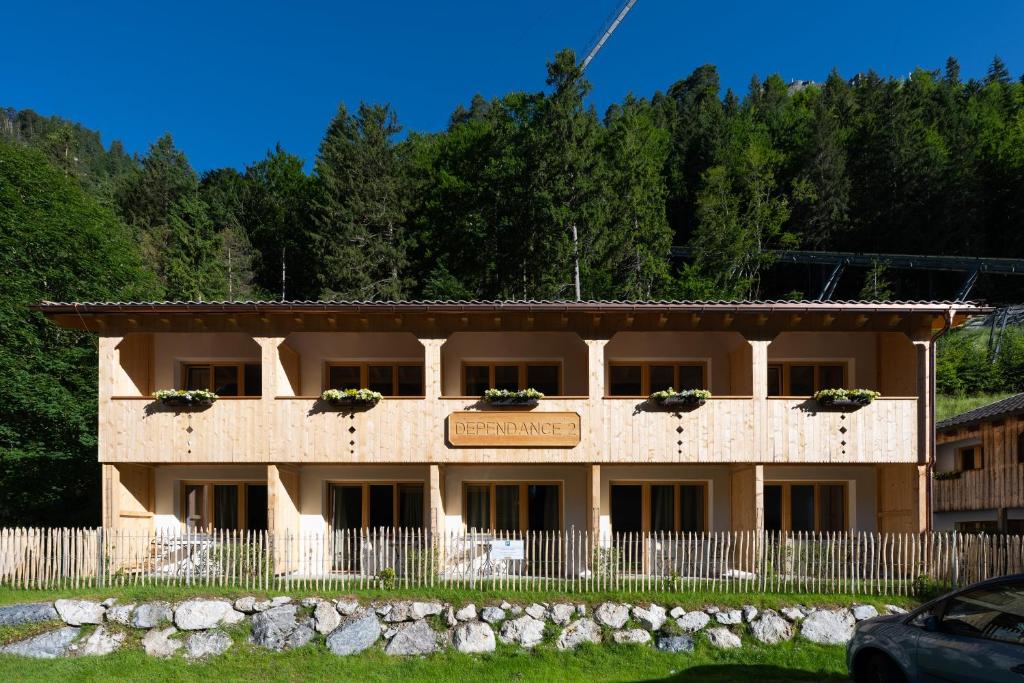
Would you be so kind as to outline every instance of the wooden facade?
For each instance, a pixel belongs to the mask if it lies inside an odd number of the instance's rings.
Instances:
[[[607,523],[605,466],[720,468],[706,476],[722,480],[709,497],[730,501],[726,519],[718,511],[719,528],[763,530],[765,466],[803,467],[825,482],[832,466],[872,468],[876,475],[859,489],[857,505],[871,505],[878,531],[917,531],[927,527],[925,473],[932,450],[932,362],[936,331],[982,309],[967,305],[804,302],[724,303],[420,303],[400,304],[46,304],[36,307],[61,325],[95,332],[99,339],[99,460],[104,466],[104,523],[114,526],[154,524],[168,495],[159,473],[185,478],[189,468],[264,468],[271,530],[304,525],[310,516],[328,517],[321,478],[333,465],[371,468],[425,467],[425,518],[434,532],[452,523],[460,488],[444,485],[458,468],[505,467],[499,474],[514,478],[515,467],[582,467],[579,487],[567,486],[565,506],[583,511],[561,522],[595,530]],[[524,414],[516,439],[490,437],[472,416],[494,415],[496,409],[461,393],[462,367],[497,362],[526,364],[558,364],[561,395],[544,398],[537,407],[500,410],[510,424]],[[330,365],[375,362],[423,366],[423,396],[386,397],[370,409],[338,409],[318,400]],[[698,364],[713,395],[703,406],[664,410],[639,396],[610,396],[609,367],[626,364]],[[224,397],[203,410],[166,407],[149,398],[153,390],[171,388],[184,363],[258,363],[262,372],[262,396]],[[783,371],[812,363],[839,363],[847,386],[880,390],[882,397],[853,411],[824,409],[808,396],[769,396],[769,366]],[[665,474],[667,481],[690,480],[685,470]]]

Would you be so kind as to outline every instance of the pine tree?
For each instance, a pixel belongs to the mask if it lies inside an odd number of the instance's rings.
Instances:
[[[1011,75],[1004,61],[997,54],[993,59],[988,69],[985,79],[985,84],[990,85],[994,83],[999,83],[1007,86],[1011,81]]]
[[[322,265],[319,277],[323,297],[338,298],[399,300],[405,297],[410,284],[406,270],[408,241],[405,222],[409,205],[408,180],[393,140],[401,130],[391,106],[362,104],[354,117],[342,105],[328,129],[315,164],[317,191],[313,204],[314,239],[313,247]]]
[[[168,297],[175,300],[204,301],[223,299],[227,293],[227,283],[222,260],[222,243],[207,213],[206,205],[195,195],[180,198],[171,209],[167,243],[163,253],[162,270],[165,276]]]

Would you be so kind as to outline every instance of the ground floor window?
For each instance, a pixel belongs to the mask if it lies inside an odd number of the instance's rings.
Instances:
[[[610,506],[612,529],[614,533],[643,532],[700,532],[706,530],[706,504],[707,498],[706,483],[666,482],[636,483],[610,484]]]
[[[828,532],[843,531],[848,529],[847,511],[847,483],[795,483],[766,483],[763,489],[765,530],[771,531]]]
[[[424,487],[422,483],[369,482],[332,484],[330,488],[332,526],[335,530],[396,528],[411,529],[420,529],[424,527]]]
[[[561,529],[561,485],[556,483],[473,483],[464,485],[464,518],[467,529],[483,531],[553,531]]]
[[[996,521],[967,521],[965,522],[956,522],[955,527],[956,531],[964,533],[996,533],[998,529],[998,525]]]
[[[247,530],[262,531],[267,529],[267,484],[207,482],[183,482],[182,487],[182,518],[188,530]]]

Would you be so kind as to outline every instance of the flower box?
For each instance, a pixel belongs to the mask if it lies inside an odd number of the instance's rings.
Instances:
[[[859,408],[869,404],[880,395],[877,391],[863,389],[824,389],[815,393],[814,398],[821,407],[842,408]]]
[[[650,395],[649,400],[660,406],[668,408],[687,408],[698,407],[704,404],[707,399],[711,397],[711,392],[706,390],[700,389],[683,390],[677,391],[671,388],[666,390],[655,392]]]
[[[216,393],[206,390],[159,390],[153,394],[153,398],[162,405],[174,407],[205,408],[213,404],[218,398]]]
[[[482,397],[482,401],[490,406],[497,407],[520,406],[531,407],[539,404],[540,399],[544,398],[544,394],[536,390],[528,388],[520,391],[514,391],[495,389],[488,389]]]
[[[332,389],[322,392],[321,399],[334,407],[371,407],[377,404],[381,399],[383,395],[378,392],[367,389],[348,389],[344,390]]]

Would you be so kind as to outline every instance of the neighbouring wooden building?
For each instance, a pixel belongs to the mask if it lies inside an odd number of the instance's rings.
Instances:
[[[955,529],[970,532],[974,531],[1024,533],[1024,392],[980,407],[944,420],[937,424],[934,494],[934,525],[937,530]]]
[[[939,302],[425,302],[43,303],[35,307],[59,325],[96,333],[99,351],[99,457],[103,472],[103,525],[140,529],[241,528],[321,532],[333,529],[412,527],[438,532],[446,529],[635,531],[808,530],[920,531],[928,526],[928,466],[933,450],[933,358],[936,333],[984,309],[970,304]],[[855,409],[825,409],[811,397],[819,388],[867,388],[882,393],[872,404]],[[204,410],[183,410],[153,401],[155,389],[212,388],[221,398]],[[547,396],[533,409],[491,407],[478,400],[484,389],[536,387]],[[709,389],[714,396],[693,409],[662,409],[646,399],[650,392],[668,387]],[[319,398],[330,387],[376,389],[385,398],[369,409],[336,409]],[[1006,443],[1018,443],[1008,420],[998,432]]]

